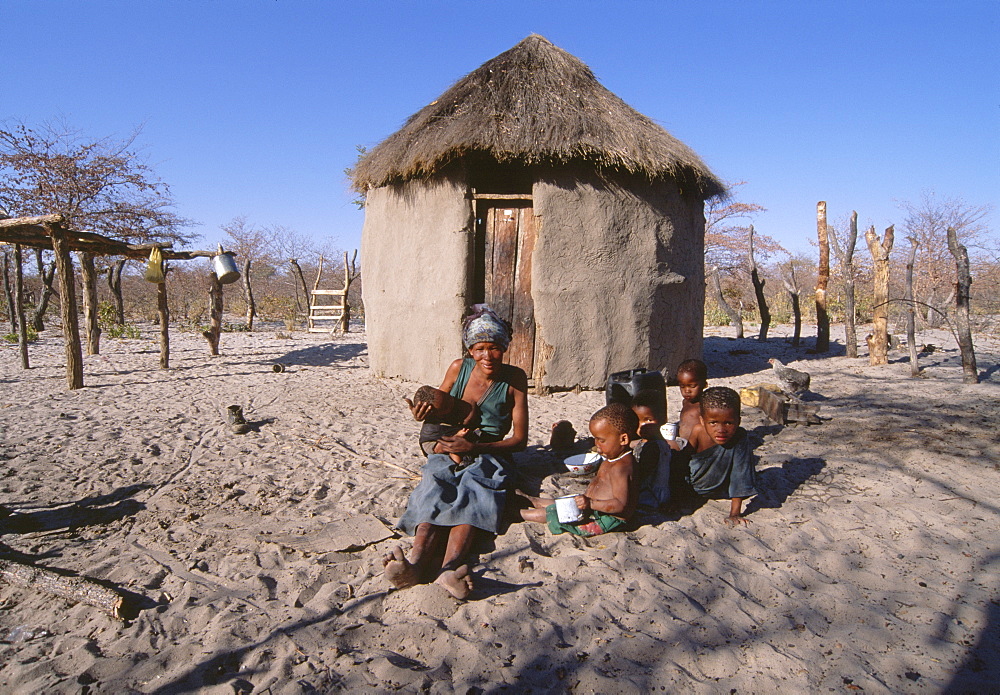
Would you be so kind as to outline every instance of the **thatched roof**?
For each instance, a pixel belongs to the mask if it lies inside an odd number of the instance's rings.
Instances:
[[[441,96],[409,118],[403,127],[365,155],[353,170],[354,187],[361,191],[396,181],[429,176],[457,158],[474,153],[485,154],[501,162],[546,165],[585,161],[598,168],[625,171],[654,179],[668,177],[694,185],[704,198],[724,192],[724,186],[689,147],[602,86],[584,63],[539,35],[532,35],[459,80]]]

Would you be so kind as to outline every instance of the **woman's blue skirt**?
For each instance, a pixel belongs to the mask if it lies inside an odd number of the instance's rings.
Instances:
[[[491,533],[498,533],[506,499],[507,461],[489,454],[479,454],[473,463],[460,469],[447,454],[430,454],[422,470],[422,478],[409,497],[406,510],[396,526],[409,535],[414,535],[417,525],[424,523],[450,527],[467,524]]]

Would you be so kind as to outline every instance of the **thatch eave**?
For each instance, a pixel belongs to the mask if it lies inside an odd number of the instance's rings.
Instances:
[[[361,192],[394,182],[431,177],[453,162],[473,152],[486,154],[498,162],[522,162],[527,165],[562,165],[583,161],[607,170],[622,171],[652,179],[672,178],[682,182],[692,182],[703,199],[725,193],[725,187],[692,150],[602,86],[583,62],[534,34],[455,83],[447,92],[407,119],[405,125],[362,158],[353,171],[353,186]]]

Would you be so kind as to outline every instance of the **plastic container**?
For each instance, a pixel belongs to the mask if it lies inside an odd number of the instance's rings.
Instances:
[[[665,380],[660,372],[638,368],[614,373],[609,376],[606,387],[606,403],[619,402],[630,406],[635,395],[642,391],[649,390],[654,391],[663,396],[659,401],[663,410],[656,415],[665,421],[666,417],[666,409],[667,405]]]

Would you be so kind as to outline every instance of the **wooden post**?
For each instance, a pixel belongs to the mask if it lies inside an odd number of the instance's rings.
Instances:
[[[751,271],[751,278],[757,301],[761,323],[758,338],[761,341],[766,341],[771,318],[766,298],[764,294],[764,287],[767,281],[759,277],[758,268],[755,261],[753,240],[754,238],[754,227],[750,224],[749,231],[749,259]]]
[[[253,324],[256,313],[255,302],[252,290],[250,277],[251,265],[251,259],[248,257],[244,260],[242,277],[244,288],[244,294],[246,306],[246,316],[247,330],[253,332]]]
[[[888,296],[890,268],[889,263],[889,256],[894,240],[894,226],[887,227],[881,244],[873,226],[866,231],[865,239],[873,259],[874,269],[873,306],[873,332],[867,339],[869,350],[869,361],[871,365],[888,365]]]
[[[3,287],[8,309],[9,318],[11,329],[11,333],[18,334],[17,314],[16,313],[15,302],[11,285],[10,274],[10,260],[6,249],[3,253],[2,264],[2,275]]]
[[[963,369],[963,383],[978,384],[979,380],[969,317],[971,286],[971,277],[969,260],[966,247],[958,242],[956,230],[949,226],[947,230],[948,247],[956,262],[957,277],[955,306],[956,310],[955,318],[958,342],[961,353]]]
[[[79,256],[83,286],[84,309],[87,355],[99,355],[101,330],[99,323],[98,310],[97,275],[92,254],[81,252]]]
[[[157,284],[157,300],[158,316],[160,327],[160,358],[159,363],[160,369],[169,369],[169,313],[166,283],[165,281]]]
[[[710,272],[711,278],[710,282],[712,287],[715,300],[718,305],[729,317],[731,322],[736,328],[736,338],[743,338],[744,334],[742,318],[741,314],[730,306],[723,295],[721,285],[720,274],[717,266],[712,268]]]
[[[318,258],[317,271],[313,287],[314,291],[319,289],[323,270],[324,261],[324,257],[321,253]]]
[[[815,349],[819,353],[826,353],[829,349],[830,331],[827,296],[830,270],[829,255],[830,250],[825,201],[819,201],[817,205],[817,227],[819,250],[819,258],[816,291],[816,305],[817,335]]]
[[[910,237],[911,246],[910,253],[906,266],[905,283],[905,299],[907,310],[907,339],[911,373],[912,378],[920,375],[915,336],[915,310],[913,286],[913,273],[918,242],[915,237]]]
[[[14,298],[17,323],[17,330],[22,369],[30,369],[29,356],[27,342],[27,330],[26,319],[24,310],[22,253],[20,244],[14,244],[15,279]]]
[[[223,287],[214,271],[210,275],[210,286],[209,290],[210,304],[210,315],[211,319],[209,331],[203,331],[203,335],[209,343],[211,356],[219,356],[219,346],[221,330],[223,307]]]
[[[83,388],[83,363],[77,313],[78,313],[72,259],[66,244],[61,227],[50,223],[45,223],[46,228],[52,241],[57,271],[59,278],[59,290],[67,365],[67,379],[69,390]]]

